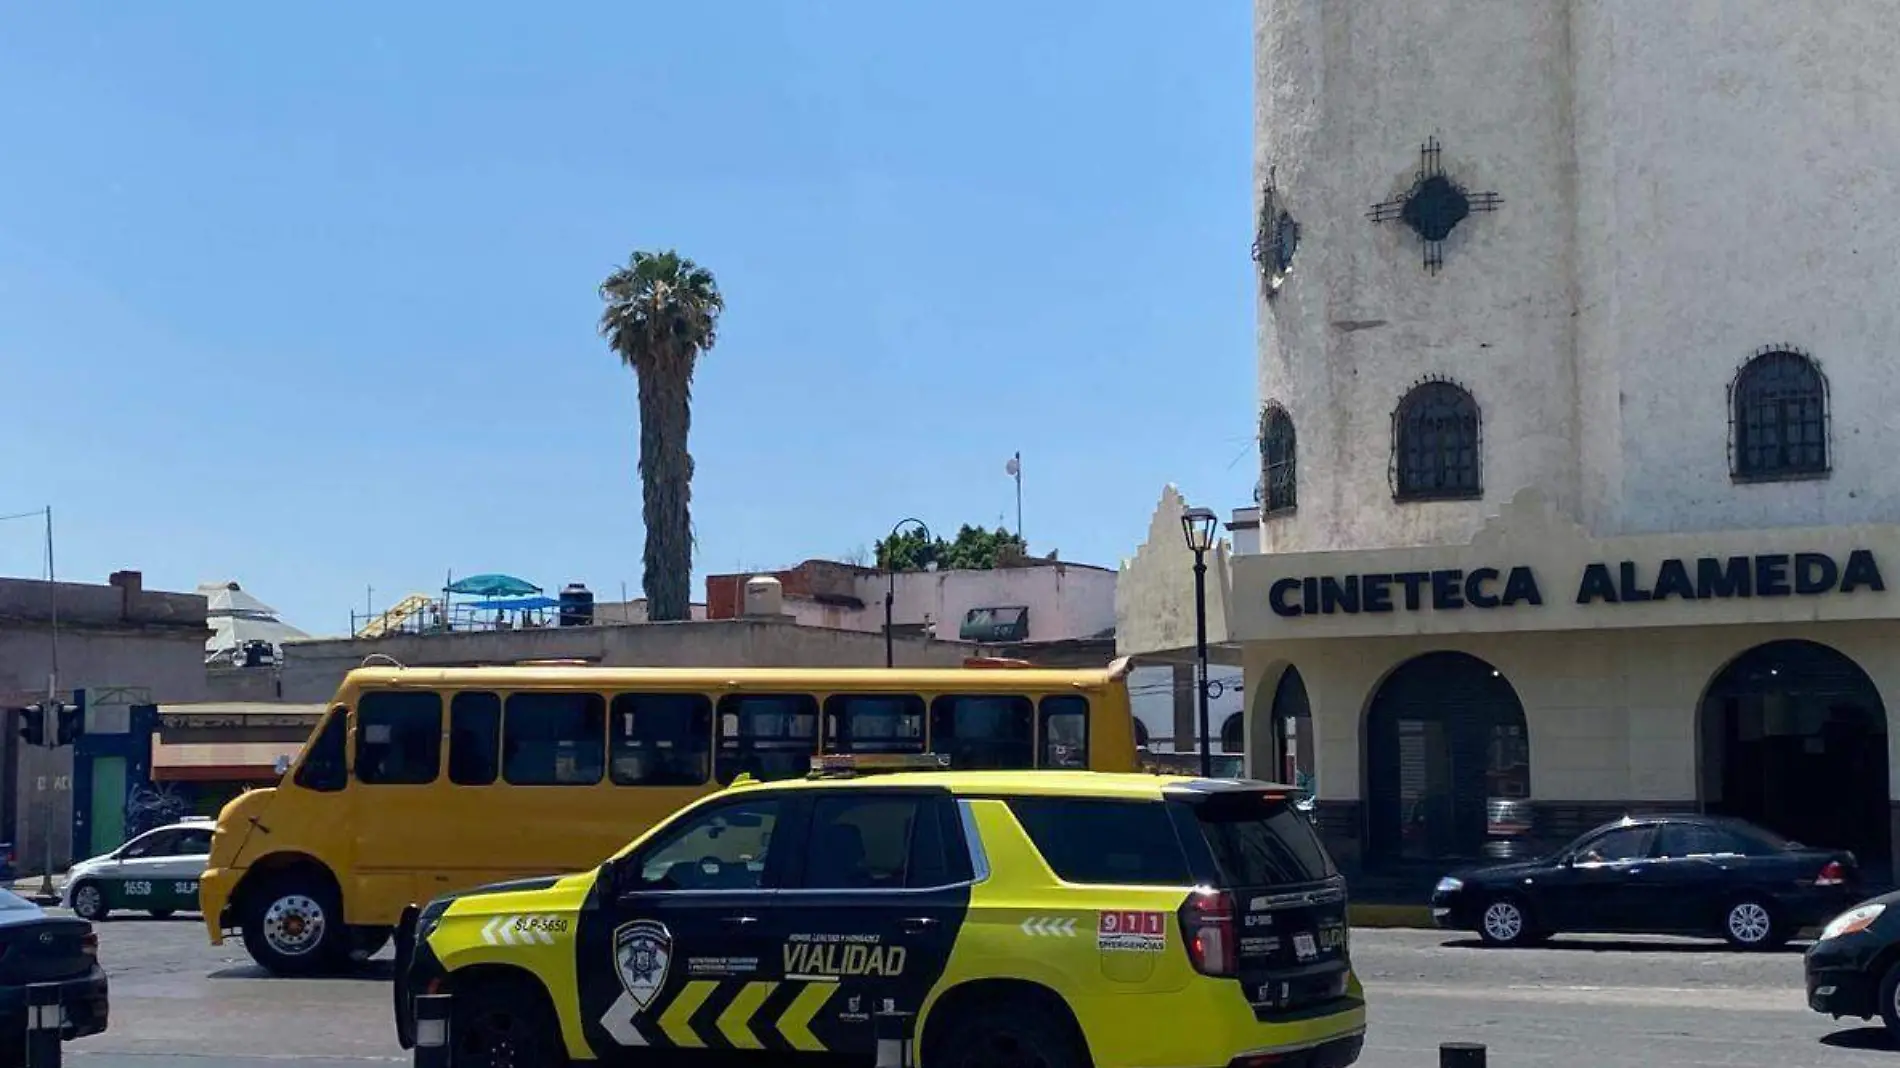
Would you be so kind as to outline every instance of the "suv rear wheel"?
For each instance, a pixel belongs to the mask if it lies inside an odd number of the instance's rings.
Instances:
[[[1074,1031],[1042,1008],[989,1001],[980,1012],[963,1012],[943,1030],[935,1049],[928,1051],[923,1062],[935,1068],[1088,1068],[1089,1060],[1079,1047]]]

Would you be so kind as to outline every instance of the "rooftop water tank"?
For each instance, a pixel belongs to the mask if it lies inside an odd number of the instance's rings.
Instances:
[[[748,617],[776,617],[783,614],[783,594],[781,581],[771,576],[755,576],[746,580],[743,593],[742,615]]]
[[[570,583],[561,590],[559,596],[559,625],[563,627],[592,625],[594,617],[594,594],[582,583]]]

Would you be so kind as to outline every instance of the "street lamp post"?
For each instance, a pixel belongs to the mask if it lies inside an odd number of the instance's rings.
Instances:
[[[1203,777],[1212,777],[1205,583],[1206,571],[1205,555],[1212,546],[1218,521],[1212,510],[1197,507],[1188,509],[1183,513],[1181,521],[1185,539],[1194,559],[1197,677],[1197,704],[1200,741],[1200,772]]]
[[[914,525],[921,534],[923,542],[928,545],[931,536],[927,526],[919,519],[907,518],[895,524],[885,544],[885,564],[888,574],[888,584],[885,602],[885,624],[886,668],[894,667],[894,655],[893,616],[894,610],[896,566],[895,561],[895,541],[900,531],[907,526]]]

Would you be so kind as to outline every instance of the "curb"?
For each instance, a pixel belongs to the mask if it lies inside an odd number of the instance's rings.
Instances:
[[[1421,905],[1392,905],[1357,903],[1348,903],[1348,921],[1351,926],[1363,928],[1402,928],[1433,929],[1437,926],[1432,919],[1430,906]]]

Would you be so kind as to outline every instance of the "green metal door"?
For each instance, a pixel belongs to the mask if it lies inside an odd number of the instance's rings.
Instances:
[[[94,758],[89,820],[89,843],[75,843],[74,861],[101,854],[115,848],[125,840],[126,760],[118,756],[103,756]]]

